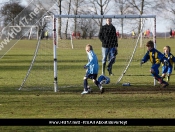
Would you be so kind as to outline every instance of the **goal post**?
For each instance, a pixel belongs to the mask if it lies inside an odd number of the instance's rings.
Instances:
[[[82,66],[87,63],[86,53],[84,50],[86,44],[91,44],[98,58],[98,61],[101,62],[101,43],[98,37],[100,26],[96,22],[102,19],[111,18],[113,19],[112,24],[117,28],[116,31],[120,30],[119,20],[124,18],[124,27],[122,27],[124,33],[122,38],[118,39],[119,47],[118,46],[119,53],[116,57],[116,64],[113,66],[114,74],[116,76],[110,77],[111,83],[107,86],[111,86],[115,85],[119,86],[121,82],[125,82],[129,81],[133,83],[138,82],[138,78],[147,78],[137,85],[144,85],[148,78],[150,86],[152,82],[152,78],[148,77],[149,76],[147,71],[143,71],[139,64],[138,64],[145,53],[145,46],[140,47],[139,43],[141,38],[142,44],[149,40],[141,37],[143,32],[143,27],[146,28],[145,23],[143,23],[137,38],[136,37],[132,38],[131,35],[132,30],[138,29],[138,25],[135,23],[142,19],[146,20],[148,18],[154,19],[154,23],[153,40],[156,48],[156,15],[52,15],[54,16],[49,16],[47,30],[51,32],[50,35],[53,37],[49,39],[42,39],[39,37],[33,59],[29,68],[26,76],[21,85],[20,90],[24,88],[31,90],[33,89],[52,90],[55,92],[68,90],[70,92],[71,90],[75,91],[82,87],[82,73],[84,76],[84,70]],[[58,39],[58,20],[60,17],[63,22],[67,22],[61,26],[61,31],[62,39]],[[81,37],[72,36],[73,31],[75,33],[80,31]],[[139,74],[135,72],[132,67],[138,67]],[[101,73],[101,63],[99,63],[99,76]],[[43,27],[44,19],[48,16],[43,16],[42,21],[42,25]],[[77,20],[77,26],[75,30],[75,27],[75,17]],[[149,65],[148,63],[144,65],[147,67]],[[90,80],[88,85],[91,85]],[[31,46],[35,44],[31,44]],[[154,86],[156,82],[155,80]]]
[[[101,18],[105,19],[109,18],[118,19],[126,18],[124,19],[137,18],[141,18],[139,19],[146,18],[154,18],[154,29],[153,38],[155,49],[156,47],[156,15],[54,15],[53,18],[53,26],[54,24],[53,31],[53,35],[54,33],[53,37],[54,53],[54,90],[55,92],[58,91],[57,80],[58,79],[57,74],[57,66],[56,45],[56,19],[59,18],[82,18],[97,19]],[[123,73],[123,75],[126,73],[127,69],[128,68],[135,51],[135,48],[134,49],[133,54],[131,56],[130,60]],[[156,85],[156,82],[154,78],[154,85]],[[138,41],[137,42],[136,46],[134,47],[137,47]],[[119,82],[121,79],[122,78],[119,78]],[[142,32],[141,33],[142,35]]]
[[[37,41],[39,38],[38,34],[39,30],[39,27],[36,25],[28,25],[26,26],[9,26],[9,28],[20,28],[21,30],[21,32],[19,32],[23,35],[21,35],[22,37],[20,38],[25,37],[29,39],[33,38],[32,37],[32,35],[33,33],[36,37]],[[32,29],[35,28],[36,28],[36,30]],[[22,32],[23,30],[24,32],[25,33]],[[35,31],[35,34],[34,33]]]

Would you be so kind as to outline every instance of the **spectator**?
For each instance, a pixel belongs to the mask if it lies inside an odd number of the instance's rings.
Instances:
[[[172,36],[172,29],[170,29],[170,39]]]
[[[134,29],[131,34],[131,37],[135,39],[135,34]]]
[[[74,38],[75,40],[76,35],[74,31],[72,34],[72,38]]]
[[[80,39],[80,33],[79,30],[76,34],[77,39]]]
[[[112,48],[116,48],[116,52],[117,50],[118,44],[118,40],[116,34],[116,29],[112,24],[112,20],[111,18],[107,18],[106,20],[106,24],[101,27],[99,34],[99,38],[102,43],[102,75],[105,75],[105,70],[107,58],[110,58],[111,54],[111,52],[110,52]],[[113,75],[112,70],[112,65],[110,69],[108,69],[109,75]]]
[[[44,36],[48,41],[48,31],[46,30],[44,34]]]
[[[149,28],[146,32],[146,35],[149,40],[150,35],[150,31]]]
[[[173,29],[172,32],[172,38],[174,38],[175,32]]]

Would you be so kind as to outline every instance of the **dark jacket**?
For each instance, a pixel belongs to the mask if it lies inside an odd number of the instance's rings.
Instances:
[[[116,35],[116,31],[115,27],[111,24],[112,25],[107,25],[107,24],[103,26],[102,26],[101,30],[100,28],[99,36],[98,36],[102,43],[102,47],[107,48],[119,47],[118,46],[118,40]]]

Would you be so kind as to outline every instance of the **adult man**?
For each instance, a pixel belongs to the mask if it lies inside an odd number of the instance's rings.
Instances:
[[[112,20],[111,18],[107,18],[106,20],[106,24],[105,25],[101,27],[99,34],[99,36],[98,36],[102,43],[102,75],[105,75],[105,70],[107,58],[108,56],[109,61],[112,56],[113,59],[113,55],[116,55],[117,54],[118,40],[116,34],[116,29],[112,24]],[[110,63],[110,61],[108,67],[107,69],[109,73],[109,75],[113,75],[112,72],[112,66],[115,62],[114,60],[113,63]],[[116,53],[114,54],[110,54],[113,53],[109,50],[113,49],[114,48],[116,49]]]

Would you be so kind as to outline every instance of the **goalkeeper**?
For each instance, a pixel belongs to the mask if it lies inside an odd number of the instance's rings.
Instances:
[[[163,54],[154,48],[154,44],[153,41],[149,40],[151,41],[148,41],[146,45],[147,47],[147,52],[141,61],[141,64],[146,63],[149,59],[152,64],[150,71],[152,75],[162,86],[164,88],[169,85],[167,82],[163,81],[163,78],[159,76],[159,69],[157,69],[161,66],[160,65],[161,62],[165,64],[166,66],[167,64],[168,63],[166,58],[165,58]]]
[[[171,50],[170,46],[165,46],[163,49],[164,53],[163,53],[166,58],[167,58],[168,62],[169,65],[162,64],[162,78],[165,78],[167,74],[167,81],[171,80],[170,79],[170,76],[172,72],[173,62],[175,62],[175,57],[171,54]]]
[[[85,48],[86,52],[88,56],[88,62],[84,67],[85,70],[86,68],[86,73],[84,77],[84,91],[80,94],[88,94],[90,90],[89,88],[88,90],[88,83],[87,79],[92,79],[94,83],[95,83],[97,87],[99,87],[101,93],[105,92],[104,91],[103,87],[102,86],[99,82],[98,80],[97,82],[98,68],[99,70],[98,60],[96,55],[93,50],[92,46],[89,44],[87,44]]]

